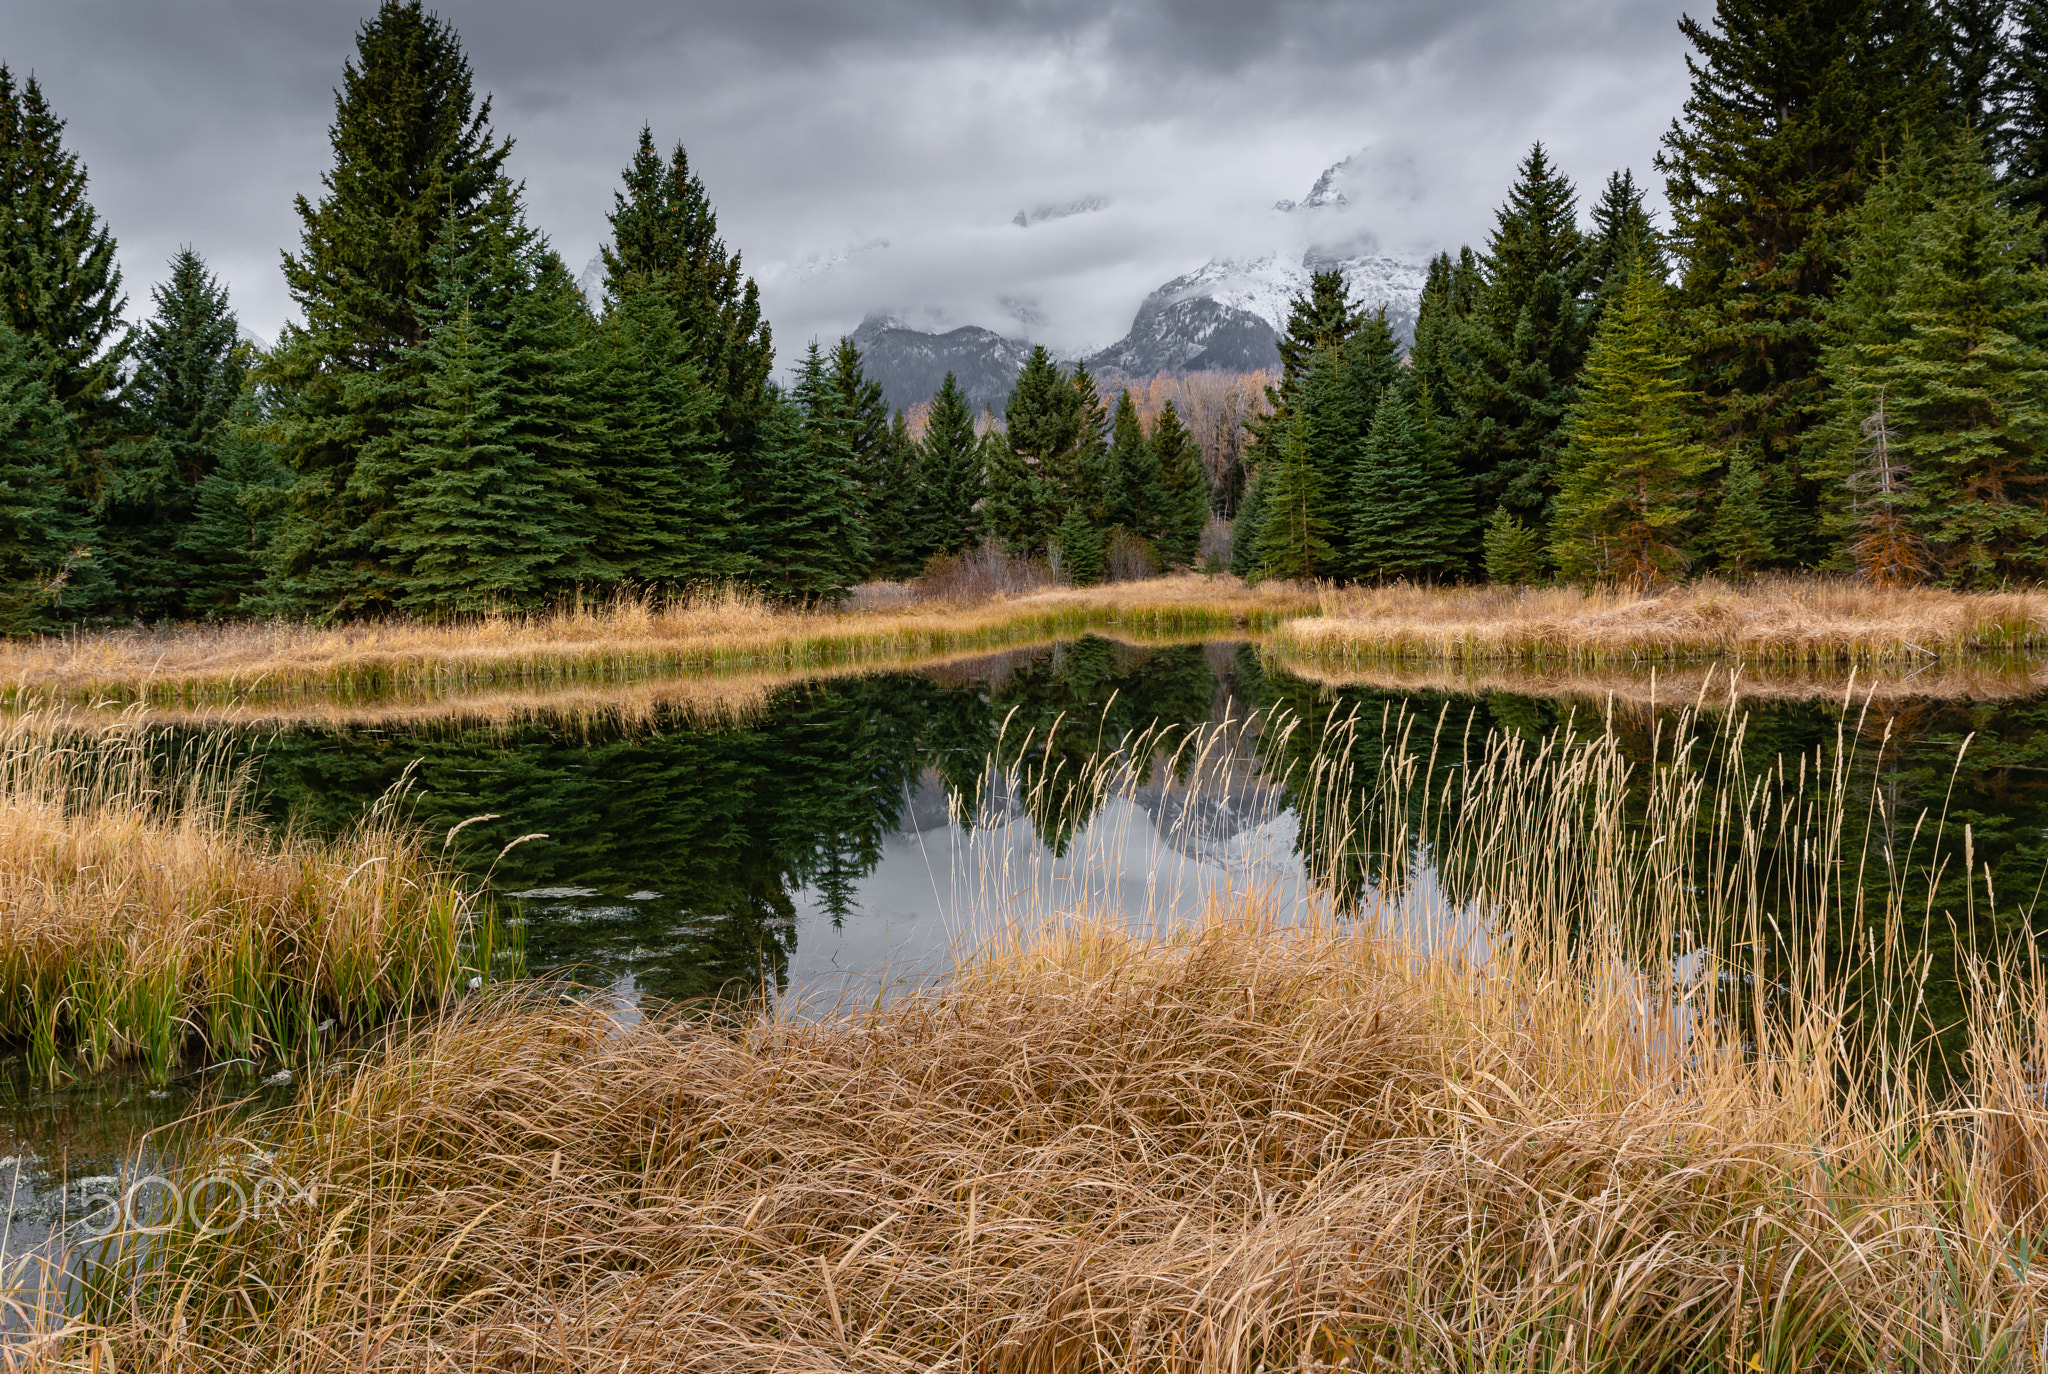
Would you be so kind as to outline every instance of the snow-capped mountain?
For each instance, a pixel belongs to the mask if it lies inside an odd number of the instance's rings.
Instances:
[[[1250,370],[1278,365],[1277,341],[1284,332],[1292,300],[1309,292],[1311,273],[1335,267],[1343,272],[1355,302],[1368,311],[1384,308],[1395,333],[1405,341],[1411,339],[1427,268],[1410,260],[1376,255],[1337,256],[1312,249],[1300,255],[1274,253],[1249,261],[1218,259],[1161,286],[1145,299],[1124,339],[1088,359],[1092,370],[1144,375],[1163,371]]]
[[[864,372],[870,379],[879,381],[892,411],[930,400],[950,370],[974,408],[1002,411],[1018,373],[1032,350],[1029,342],[1007,339],[987,329],[969,325],[939,334],[916,330],[887,315],[869,315],[851,337],[861,352]]]

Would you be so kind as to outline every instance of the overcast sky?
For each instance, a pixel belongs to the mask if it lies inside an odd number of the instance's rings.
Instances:
[[[526,186],[532,215],[576,271],[597,250],[618,176],[644,121],[664,144],[684,140],[716,204],[725,236],[761,282],[782,351],[852,329],[870,311],[892,311],[924,326],[976,323],[1076,351],[1114,340],[1149,289],[1212,258],[1294,246],[1305,232],[1417,255],[1482,238],[1519,156],[1540,137],[1590,198],[1610,169],[1627,165],[1654,185],[1651,157],[1686,88],[1678,0],[756,0],[714,4],[668,0],[445,0],[436,8],[457,26]],[[93,198],[118,235],[134,315],[178,246],[194,245],[226,280],[247,328],[270,339],[292,309],[278,267],[279,250],[298,241],[292,195],[318,192],[338,76],[371,0],[0,0],[0,60],[39,76],[90,172]],[[1304,197],[1321,169],[1360,151],[1348,178],[1352,209],[1309,217],[1274,212],[1276,199]],[[1100,205],[1019,228],[1016,215]]]

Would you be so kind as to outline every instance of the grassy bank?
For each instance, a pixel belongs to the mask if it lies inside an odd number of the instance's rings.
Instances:
[[[251,703],[315,696],[342,700],[399,695],[420,697],[507,690],[545,690],[680,674],[749,674],[905,666],[938,657],[996,650],[1099,630],[1174,635],[1254,632],[1316,608],[1314,593],[1282,584],[1249,590],[1233,579],[1184,576],[1133,584],[962,601],[897,596],[839,611],[791,611],[738,591],[662,603],[627,599],[565,608],[549,614],[458,622],[399,621],[332,627],[279,622],[74,635],[0,644],[0,703],[23,705]]]
[[[1383,847],[1432,747],[1427,726],[1394,721],[1361,809],[1306,818],[1379,853],[1378,891],[1400,894],[1402,867],[1427,851],[1445,904],[1340,924],[1239,893],[1194,928],[1155,934],[1077,914],[986,948],[937,989],[822,1019],[618,1025],[593,1012],[496,1000],[465,1007],[242,1139],[223,1135],[194,1166],[248,1174],[252,1144],[314,1199],[212,1238],[181,1230],[134,1249],[92,1312],[36,1349],[52,1368],[368,1370],[432,1368],[925,1371],[1636,1370],[1969,1370],[2042,1368],[2048,1297],[2036,1240],[2048,1224],[2048,1113],[2035,1084],[2048,1041],[2048,982],[2028,959],[1980,966],[1969,1015],[1970,1088],[1937,1097],[1909,1042],[1852,1015],[1851,977],[1889,1006],[1912,1007],[1917,954],[1897,934],[1940,860],[1908,818],[1872,853],[1844,851],[1847,764],[1817,755],[1818,789],[1788,765],[1704,791],[1706,741],[1683,733],[1660,747],[1640,825],[1623,822],[1630,767],[1609,738],[1530,749],[1497,740],[1461,775],[1462,803],[1429,822],[1424,849]],[[1843,967],[1822,960],[1818,935],[1846,919],[1869,933]],[[1335,756],[1303,767],[1330,779],[1348,765]]]
[[[1334,670],[1408,660],[1592,667],[1648,662],[1736,660],[1765,665],[1842,668],[1883,663],[1919,664],[2034,652],[2048,646],[2048,592],[1976,594],[1933,589],[1883,591],[1844,579],[1766,578],[1739,587],[1707,580],[1657,594],[1565,588],[1352,588],[1325,595],[1318,615],[1291,620],[1272,635],[1268,647],[1282,663]]]
[[[324,1021],[341,1031],[444,999],[489,952],[490,922],[478,896],[438,862],[430,841],[403,822],[398,797],[388,797],[344,840],[325,842],[261,834],[242,814],[239,779],[202,759],[184,758],[174,770],[154,754],[148,735],[66,736],[17,719],[0,731],[0,1045],[24,1046],[44,1074],[132,1059],[160,1080],[177,1064],[292,1053],[314,1042]]]

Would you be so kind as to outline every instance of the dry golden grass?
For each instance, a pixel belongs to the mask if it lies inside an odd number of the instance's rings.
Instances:
[[[429,841],[401,822],[397,796],[385,799],[348,838],[332,843],[264,836],[240,812],[240,781],[205,759],[185,758],[174,773],[153,752],[149,735],[131,730],[96,736],[67,735],[20,718],[0,727],[0,1043],[27,1047],[39,1070],[55,1076],[67,1051],[91,1068],[132,1058],[160,1079],[191,1045],[221,1059],[305,1049],[324,1019],[344,1028],[442,999],[455,987],[489,922],[476,894],[438,862]]]
[[[2048,1045],[2048,981],[2025,959],[1975,986],[1970,1096],[1935,1102],[1913,1059],[1855,1020],[1841,984],[1795,956],[1764,982],[1738,961],[1776,912],[1796,935],[1840,918],[1877,933],[1861,968],[1910,998],[1912,957],[1881,934],[1919,900],[1902,879],[1876,892],[1840,881],[1861,862],[1904,876],[1929,854],[1842,852],[1846,761],[1813,759],[1834,792],[1815,801],[1744,775],[1704,798],[1697,739],[1681,734],[1661,747],[1642,826],[1622,823],[1628,767],[1611,739],[1530,752],[1503,741],[1463,774],[1466,802],[1426,837],[1457,902],[1492,914],[1492,947],[1226,902],[1195,928],[1154,936],[1078,915],[981,952],[944,985],[894,1003],[819,1018],[672,1022],[622,1028],[593,1011],[496,1000],[460,1010],[243,1139],[223,1132],[191,1167],[282,1172],[315,1198],[214,1239],[177,1229],[102,1271],[96,1302],[18,1346],[23,1361],[72,1370],[381,1370],[995,1371],[1001,1374],[1321,1370],[2040,1370],[2048,1303],[2036,1242],[2048,1220],[2048,1113],[2036,1084]],[[1372,803],[1347,822],[1366,835],[1414,788],[1427,740],[1395,721]],[[1715,857],[1705,887],[1680,845]]]
[[[1957,660],[1976,654],[2026,652],[2048,645],[2048,592],[1974,594],[1933,589],[1881,590],[1841,579],[1766,578],[1740,588],[1708,579],[1658,594],[1613,590],[1483,587],[1434,589],[1409,586],[1350,588],[1325,594],[1319,615],[1292,621],[1274,632],[1269,646],[1281,661],[1332,669],[1399,659],[1477,660],[1587,665],[1732,657],[1762,663],[1846,666],[1883,661]]]
[[[530,616],[507,616],[460,623],[397,621],[326,628],[285,622],[61,636],[0,644],[0,676],[5,700],[18,705],[249,702],[308,695],[349,698],[405,693],[417,698],[490,690],[532,690],[661,675],[802,672],[835,667],[892,667],[1096,630],[1173,634],[1260,629],[1315,607],[1314,593],[1283,584],[1249,590],[1234,579],[1183,575],[1144,583],[1037,593],[960,604],[903,597],[882,610],[783,611],[750,594],[730,592],[664,603],[625,598]]]

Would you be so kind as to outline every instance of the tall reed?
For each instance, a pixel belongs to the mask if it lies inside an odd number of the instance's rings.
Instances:
[[[1644,761],[1599,727],[1545,741],[1447,738],[1439,722],[1389,714],[1325,728],[1316,750],[1292,754],[1273,721],[1261,746],[1294,795],[1305,850],[1332,869],[1324,899],[1282,909],[1260,892],[1225,893],[1197,923],[1153,931],[1085,910],[1052,914],[967,958],[943,986],[838,1015],[616,1025],[598,1012],[498,997],[466,1005],[242,1139],[224,1133],[195,1167],[288,1174],[312,1199],[216,1237],[177,1227],[131,1249],[89,1313],[60,1319],[27,1356],[60,1368],[1003,1371],[1556,1370],[1980,1370],[2048,1367],[2048,1114],[2038,1084],[2048,1053],[2048,979],[2027,948],[1981,950],[1968,967],[1968,1088],[1944,1097],[1885,1013],[1925,982],[1905,917],[1934,915],[1937,824],[1858,827],[1854,735],[1812,760],[1747,767],[1737,724],[1662,731]],[[1828,950],[1846,915],[1864,935]]]
[[[89,1069],[132,1059],[159,1080],[192,1049],[210,1060],[273,1056],[309,1046],[328,1021],[338,1031],[441,1001],[493,957],[496,934],[489,905],[434,854],[430,841],[406,823],[403,788],[384,796],[348,836],[329,842],[263,833],[245,812],[247,779],[216,754],[165,758],[156,737],[140,728],[67,735],[19,717],[0,725],[0,1043],[25,1045],[43,1072],[55,1075],[67,1054]]]

